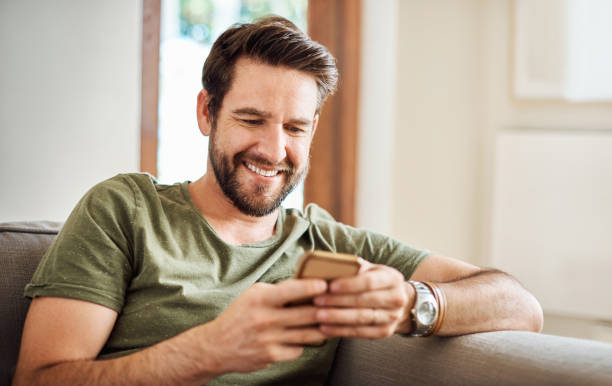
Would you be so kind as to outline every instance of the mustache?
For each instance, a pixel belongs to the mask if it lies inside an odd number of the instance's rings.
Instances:
[[[295,171],[295,166],[290,160],[286,158],[278,163],[274,163],[263,157],[259,155],[255,154],[250,154],[246,151],[238,152],[234,157],[234,163],[236,166],[240,164],[245,161],[251,163],[283,172],[291,174]]]

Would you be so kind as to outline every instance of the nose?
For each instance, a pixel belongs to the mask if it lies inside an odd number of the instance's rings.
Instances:
[[[277,164],[283,161],[287,156],[286,148],[287,144],[287,140],[282,125],[278,124],[274,124],[261,131],[261,137],[258,142],[257,151],[260,155],[273,164]]]

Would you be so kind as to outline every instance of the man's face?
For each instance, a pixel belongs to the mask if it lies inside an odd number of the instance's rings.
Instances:
[[[211,127],[209,147],[209,157],[216,178],[224,193],[241,212],[252,216],[264,216],[274,211],[291,191],[307,174],[309,162],[309,151],[318,118],[315,114],[317,103],[317,86],[313,76],[296,70],[264,64],[245,58],[238,60],[235,66],[233,82],[222,103],[217,116],[215,127]]]

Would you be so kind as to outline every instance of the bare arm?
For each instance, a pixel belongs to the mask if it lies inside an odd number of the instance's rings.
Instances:
[[[157,384],[163,379],[171,379],[178,383],[188,383],[190,376],[196,378],[196,368],[191,363],[192,371],[183,371],[188,358],[195,351],[192,345],[179,349],[180,345],[187,341],[193,330],[138,353],[111,360],[94,360],[108,338],[118,314],[113,310],[96,304],[74,299],[47,297],[41,297],[32,300],[25,324],[20,353],[20,357],[13,383],[15,385],[50,384],[71,384],[75,385],[88,384]],[[206,368],[205,357],[196,362]],[[198,374],[205,380],[206,374]]]
[[[523,288],[518,281],[511,276],[501,271],[495,270],[484,270],[460,261],[439,255],[432,255],[422,262],[413,275],[411,280],[439,282],[439,286],[445,292],[448,302],[447,313],[444,324],[438,334],[443,335],[456,335],[477,332],[503,330],[525,330],[537,332],[541,331],[543,323],[542,309],[534,296]]]
[[[482,269],[455,259],[436,255],[431,255],[422,262],[412,276],[412,280],[437,282],[447,296],[447,304],[446,318],[438,335],[455,335],[478,332],[502,330],[526,330],[540,332],[543,323],[542,310],[537,300],[512,277],[500,271]],[[415,301],[415,292],[412,286],[404,281],[403,276],[393,268],[368,263],[365,270],[355,277],[335,280],[330,286],[330,294],[321,295],[315,298],[315,304],[334,308],[318,311],[317,317],[323,332],[333,336],[343,336],[373,338],[385,337],[395,333],[407,333],[411,331],[410,313]]]
[[[163,384],[202,384],[221,374],[232,372],[248,372],[263,368],[274,362],[293,360],[301,355],[303,348],[299,345],[322,341],[327,337],[314,326],[316,309],[312,306],[284,307],[286,303],[318,295],[326,291],[326,282],[318,280],[291,280],[275,285],[258,283],[247,290],[238,298],[214,321],[195,327],[167,340],[136,353],[115,359],[95,360],[109,336],[118,314],[109,308],[83,301],[63,298],[42,297],[33,300],[26,320],[17,370],[13,381],[15,385],[58,384],[81,385],[112,384],[116,385]]]

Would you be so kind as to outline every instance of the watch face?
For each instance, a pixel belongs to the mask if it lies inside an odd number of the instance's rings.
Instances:
[[[420,304],[416,311],[416,316],[421,324],[426,325],[432,325],[435,321],[437,315],[437,311],[432,302],[427,301]]]

